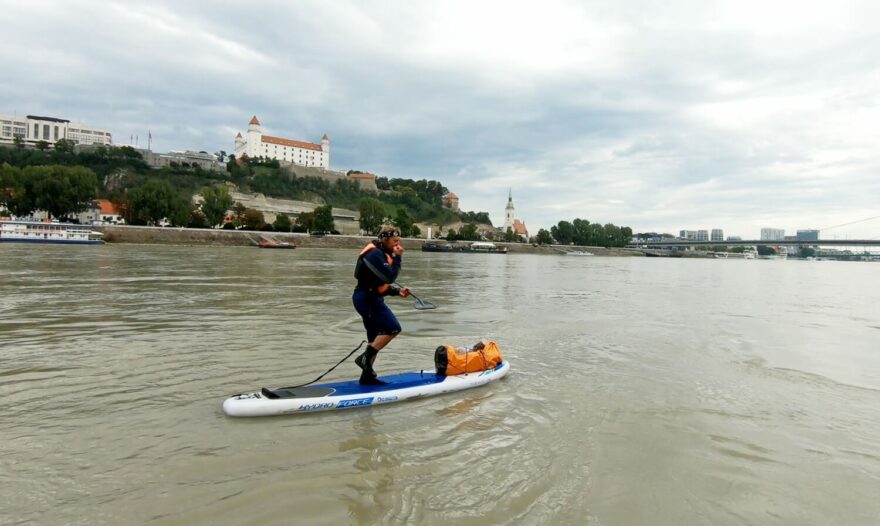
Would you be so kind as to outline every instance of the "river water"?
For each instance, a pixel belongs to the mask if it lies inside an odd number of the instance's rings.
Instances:
[[[814,524],[877,525],[880,519],[880,266],[872,263],[618,258],[534,255],[406,254],[401,281],[439,309],[417,312],[409,299],[389,299],[405,330],[378,358],[379,374],[432,367],[432,350],[441,343],[463,345],[494,338],[513,367],[507,379],[479,389],[374,408],[273,418],[231,419],[221,413],[223,398],[241,391],[310,381],[346,355],[364,336],[350,302],[354,249],[257,250],[253,248],[114,245],[95,247],[1,245],[0,256],[0,524],[308,525],[369,524],[739,525]],[[359,371],[348,361],[326,379],[350,379]]]

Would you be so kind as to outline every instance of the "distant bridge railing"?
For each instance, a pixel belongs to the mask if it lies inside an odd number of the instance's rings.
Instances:
[[[865,240],[849,239],[792,240],[749,240],[727,241],[703,241],[672,239],[658,241],[639,241],[628,244],[628,248],[665,248],[711,246],[755,246],[759,245],[768,246],[880,246],[880,239]]]

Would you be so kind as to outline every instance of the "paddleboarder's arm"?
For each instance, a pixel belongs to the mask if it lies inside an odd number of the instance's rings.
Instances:
[[[382,250],[372,250],[363,257],[363,262],[370,271],[384,284],[389,284],[395,280],[400,270],[401,264],[401,259],[399,256],[392,258],[391,264],[388,262]]]

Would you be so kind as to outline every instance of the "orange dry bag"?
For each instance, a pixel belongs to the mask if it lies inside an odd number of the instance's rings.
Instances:
[[[435,360],[436,370],[438,375],[448,376],[493,369],[501,363],[503,359],[496,342],[480,342],[470,348],[456,348],[450,345],[442,345],[435,350]]]

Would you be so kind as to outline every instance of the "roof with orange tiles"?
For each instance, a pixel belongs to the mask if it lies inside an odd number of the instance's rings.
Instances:
[[[238,132],[236,136],[236,138],[243,138],[240,132]]]
[[[458,199],[458,197],[455,193],[451,192],[447,194],[446,194],[445,198],[451,200]]]
[[[349,177],[355,179],[364,179],[371,180],[376,178],[376,175],[371,173],[351,173],[350,172]]]
[[[300,141],[293,140],[270,136],[264,135],[262,137],[262,142],[306,149],[318,151],[323,151],[321,145]]]
[[[95,201],[99,204],[101,214],[114,215],[120,215],[120,212],[112,202],[106,199],[99,199]]]
[[[251,120],[250,119],[249,125],[260,125],[260,123],[256,115],[254,115]]]
[[[524,235],[528,234],[525,224],[518,219],[514,219],[513,230],[517,234]]]

